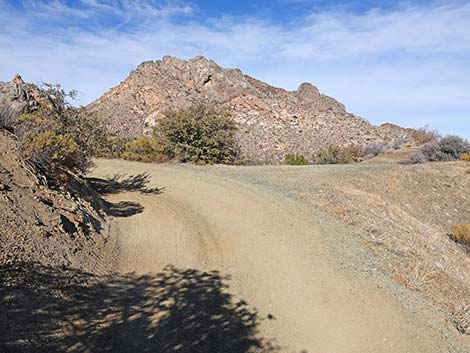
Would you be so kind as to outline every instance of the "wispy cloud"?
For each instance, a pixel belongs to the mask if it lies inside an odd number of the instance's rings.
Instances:
[[[359,13],[340,8],[318,10],[284,24],[252,15],[208,18],[202,9],[191,3],[179,1],[82,0],[78,2],[50,1],[28,1],[18,8],[0,0],[0,36],[1,80],[8,80],[18,71],[28,80],[61,82],[68,88],[78,88],[82,93],[82,104],[95,99],[107,89],[123,80],[129,71],[142,61],[158,59],[167,54],[186,58],[201,54],[214,59],[224,66],[241,68],[247,73],[284,88],[295,89],[301,81],[311,81],[323,91],[346,103],[349,110],[377,123],[390,121],[416,127],[426,123],[445,132],[470,136],[470,4],[463,2],[436,2],[423,5],[400,5],[388,10],[374,8]]]

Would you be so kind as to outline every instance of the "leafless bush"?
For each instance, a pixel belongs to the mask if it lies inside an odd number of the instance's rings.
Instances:
[[[427,143],[439,141],[440,136],[437,131],[431,130],[430,130],[428,126],[427,126],[416,129],[412,132],[412,136],[414,139],[417,145],[423,145]]]
[[[380,143],[371,143],[366,145],[362,148],[361,155],[362,157],[369,156],[376,156],[384,152],[385,148],[384,144]]]

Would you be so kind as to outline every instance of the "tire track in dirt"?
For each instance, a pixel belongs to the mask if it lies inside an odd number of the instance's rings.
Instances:
[[[205,271],[216,270],[232,277],[229,291],[258,309],[260,314],[274,320],[263,320],[260,326],[260,335],[276,339],[286,352],[305,350],[309,352],[363,353],[398,352],[428,353],[445,351],[445,343],[415,316],[405,311],[395,299],[372,281],[342,270],[336,265],[344,261],[328,247],[322,234],[324,220],[315,218],[315,213],[304,206],[276,195],[269,194],[254,185],[220,177],[191,168],[101,160],[93,174],[99,177],[109,176],[128,170],[137,173],[148,172],[152,178],[152,186],[166,187],[162,195],[142,195],[138,193],[113,194],[109,201],[130,201],[142,204],[145,211],[131,217],[114,219],[113,227],[118,230],[121,251],[120,272],[150,273],[159,271],[168,265]],[[341,233],[342,229],[332,221],[328,228]]]

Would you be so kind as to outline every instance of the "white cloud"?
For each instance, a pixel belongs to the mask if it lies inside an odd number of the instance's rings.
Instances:
[[[167,54],[186,58],[201,54],[211,58],[228,67],[239,67],[249,74],[287,89],[295,89],[301,81],[311,81],[323,91],[344,102],[349,110],[377,123],[388,121],[414,126],[426,123],[444,132],[470,136],[470,4],[456,3],[398,7],[393,10],[373,10],[366,13],[356,14],[342,10],[331,10],[313,13],[293,24],[281,24],[250,17],[205,18],[195,6],[178,1],[167,1],[162,5],[160,1],[114,1],[82,0],[83,6],[72,8],[59,1],[48,2],[41,10],[44,16],[59,19],[64,10],[68,17],[59,26],[33,14],[33,5],[21,13],[7,6],[1,6],[0,19],[5,25],[0,26],[0,80],[9,80],[17,72],[22,73],[25,79],[34,82],[43,81],[62,82],[66,88],[78,88],[82,93],[82,104],[91,101],[125,78],[129,71],[142,61],[158,59]],[[176,21],[174,16],[184,16]]]

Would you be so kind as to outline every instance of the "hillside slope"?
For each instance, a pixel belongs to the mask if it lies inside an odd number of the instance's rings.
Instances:
[[[38,175],[23,162],[19,155],[17,143],[13,136],[0,129],[0,265],[28,261],[57,266],[63,265],[99,273],[109,271],[113,265],[112,258],[107,256],[115,250],[113,242],[108,242],[108,232],[104,210],[105,203],[99,205],[101,197],[85,184],[84,180],[77,179],[68,186],[68,190],[55,191],[42,184]]]
[[[409,139],[407,132],[397,126],[389,125],[378,127],[371,125],[368,121],[347,112],[342,104],[332,98],[320,93],[318,89],[309,83],[302,83],[296,91],[292,92],[271,86],[244,74],[239,69],[224,69],[212,61],[200,56],[186,61],[167,56],[160,61],[148,61],[141,64],[119,85],[111,89],[87,107],[89,111],[109,120],[110,128],[116,132],[135,137],[140,135],[162,117],[165,109],[186,107],[193,100],[206,100],[224,105],[230,109],[240,126],[238,138],[245,156],[251,160],[265,162],[279,161],[287,153],[309,153],[316,149],[331,145],[360,144],[372,141],[401,141]]]

